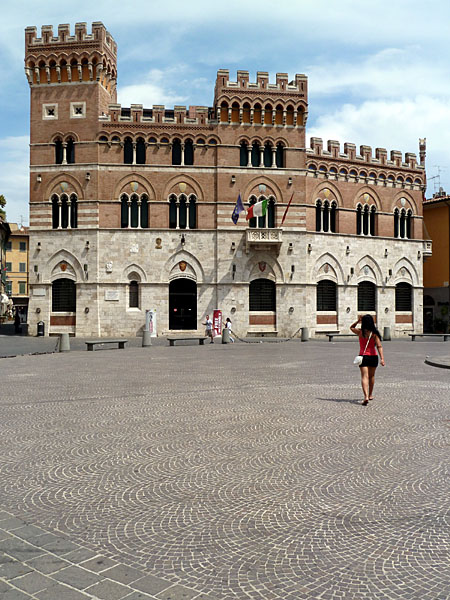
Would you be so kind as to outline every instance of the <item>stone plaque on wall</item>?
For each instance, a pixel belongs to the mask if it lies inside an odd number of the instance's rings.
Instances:
[[[105,300],[108,301],[118,301],[119,299],[119,291],[117,290],[105,290]]]
[[[33,296],[44,296],[46,295],[46,291],[45,288],[41,287],[34,287],[33,289],[32,287],[32,292]]]

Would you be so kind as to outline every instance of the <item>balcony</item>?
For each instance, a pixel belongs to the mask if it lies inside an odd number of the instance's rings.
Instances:
[[[425,240],[423,243],[423,249],[422,251],[424,259],[426,257],[431,257],[432,255],[432,241],[430,240]]]
[[[250,248],[257,250],[264,250],[273,249],[278,251],[280,249],[282,241],[282,228],[246,228],[246,247],[248,252]]]

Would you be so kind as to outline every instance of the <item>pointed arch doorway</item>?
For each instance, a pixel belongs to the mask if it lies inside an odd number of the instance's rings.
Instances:
[[[174,330],[197,330],[197,286],[194,280],[187,278],[176,278],[169,282],[169,329]]]

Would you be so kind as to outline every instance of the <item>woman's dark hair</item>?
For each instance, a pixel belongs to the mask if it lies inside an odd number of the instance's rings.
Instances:
[[[371,332],[375,335],[381,340],[381,335],[377,328],[376,327],[372,316],[368,314],[363,316],[361,322],[361,327],[364,338],[367,334]]]

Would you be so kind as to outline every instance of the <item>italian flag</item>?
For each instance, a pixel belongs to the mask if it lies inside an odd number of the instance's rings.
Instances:
[[[262,217],[266,215],[267,207],[267,199],[265,199],[252,205],[247,212],[246,216],[246,220],[248,220],[255,217]]]

